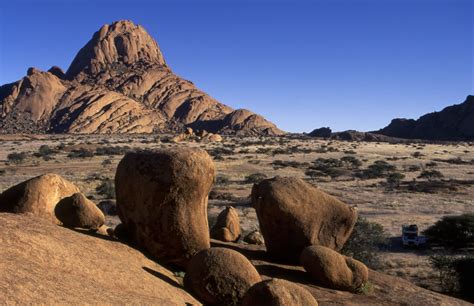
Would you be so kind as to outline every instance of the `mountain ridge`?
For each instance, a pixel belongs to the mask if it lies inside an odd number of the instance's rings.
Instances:
[[[372,133],[376,133],[392,137],[396,137],[408,139],[442,140],[461,141],[467,141],[474,140],[474,95],[468,95],[464,102],[445,107],[440,111],[431,112],[421,116],[417,119],[396,118],[391,121],[389,125]]]
[[[46,72],[33,68],[28,69],[27,75],[20,80],[0,87],[0,133],[133,133],[180,132],[189,126],[215,133],[245,135],[281,135],[285,133],[261,116],[247,110],[236,110],[218,101],[196,88],[194,84],[174,74],[167,64],[157,42],[149,35],[143,27],[127,20],[121,20],[101,27],[77,54],[65,73],[58,67],[54,66]]]

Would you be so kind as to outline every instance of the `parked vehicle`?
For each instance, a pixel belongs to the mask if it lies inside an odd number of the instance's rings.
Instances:
[[[418,226],[415,224],[408,225],[404,224],[406,225],[402,225],[402,243],[404,247],[408,247],[410,246],[414,247],[418,247],[422,246],[426,244],[426,237],[424,236],[420,236],[418,232]]]

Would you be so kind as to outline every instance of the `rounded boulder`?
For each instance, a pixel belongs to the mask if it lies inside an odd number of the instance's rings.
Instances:
[[[348,291],[354,291],[359,288],[368,280],[368,268],[362,263],[352,258],[342,255],[335,251],[329,248],[321,246],[311,246],[304,249],[301,255],[301,263],[304,268],[312,277],[316,281],[320,284],[329,288]]]
[[[357,214],[355,210],[344,203],[302,180],[294,177],[277,177],[270,179],[266,179],[255,185],[252,190],[252,205],[256,210],[261,232],[264,238],[266,247],[269,254],[276,258],[292,261],[298,261],[300,254],[305,247],[312,245],[322,245],[333,249],[340,250],[350,235],[357,219]]]
[[[66,227],[76,228],[75,227],[90,229],[96,229],[102,226],[105,222],[105,217],[101,210],[91,201],[85,197],[82,193],[76,193],[71,196],[61,199],[55,208],[55,214],[58,220]]]
[[[185,267],[190,258],[199,251],[210,247],[210,241],[207,214],[208,195],[215,177],[215,168],[212,159],[204,150],[187,148],[177,148],[158,151],[127,153],[118,165],[115,180],[117,210],[125,230],[133,241],[156,258],[172,264]]]
[[[198,297],[203,303],[213,305],[240,305],[244,295],[251,286],[261,281],[261,277],[255,268],[246,257],[236,251],[225,248],[212,248],[202,251],[195,255],[191,260],[188,265],[184,279],[184,286]]]
[[[246,293],[242,302],[242,306],[285,306],[289,305],[296,306],[316,306],[319,304],[309,291],[300,286],[285,280],[279,279],[273,279],[260,282],[252,286]]]
[[[239,239],[241,231],[240,226],[240,220],[237,212],[235,208],[228,206],[218,215],[216,223],[213,227],[210,234],[211,238],[222,241],[227,242],[233,242]]]
[[[33,178],[18,184],[4,191],[0,196],[0,212],[21,213],[29,213],[52,221],[53,223],[60,224],[60,222],[56,217],[55,212],[55,208],[59,201],[76,193],[80,192],[79,188],[59,175],[53,174],[45,174]]]

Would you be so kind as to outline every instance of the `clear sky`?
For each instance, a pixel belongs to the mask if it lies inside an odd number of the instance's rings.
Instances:
[[[269,0],[213,1],[70,1],[0,1],[0,84],[12,82],[24,76],[28,67],[32,66],[45,70],[55,64],[66,70],[77,52],[103,24],[122,19],[129,19],[144,26],[158,42],[166,60],[175,73],[194,82],[198,87],[222,102],[236,108],[246,108],[263,115],[284,130],[297,132],[308,131],[321,126],[329,126],[336,130],[355,129],[368,131],[383,127],[394,117],[417,118],[424,113],[439,110],[448,105],[462,102],[468,94],[473,94],[473,0],[367,0],[273,1]]]

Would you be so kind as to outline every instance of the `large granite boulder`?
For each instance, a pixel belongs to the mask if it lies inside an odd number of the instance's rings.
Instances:
[[[177,148],[173,149],[150,152],[127,153],[118,165],[115,179],[116,197],[118,213],[125,229],[133,241],[145,249],[152,255],[169,263],[184,266],[193,255],[199,251],[210,247],[210,241],[207,214],[208,195],[215,176],[215,169],[212,159],[204,150],[187,148]]]
[[[357,219],[357,213],[354,209],[310,184],[298,178],[278,177],[267,179],[255,185],[252,190],[252,204],[256,210],[261,230],[268,252],[274,257],[294,261],[298,260],[302,250],[306,247],[312,245],[322,245],[336,250],[340,250],[350,235]]]

